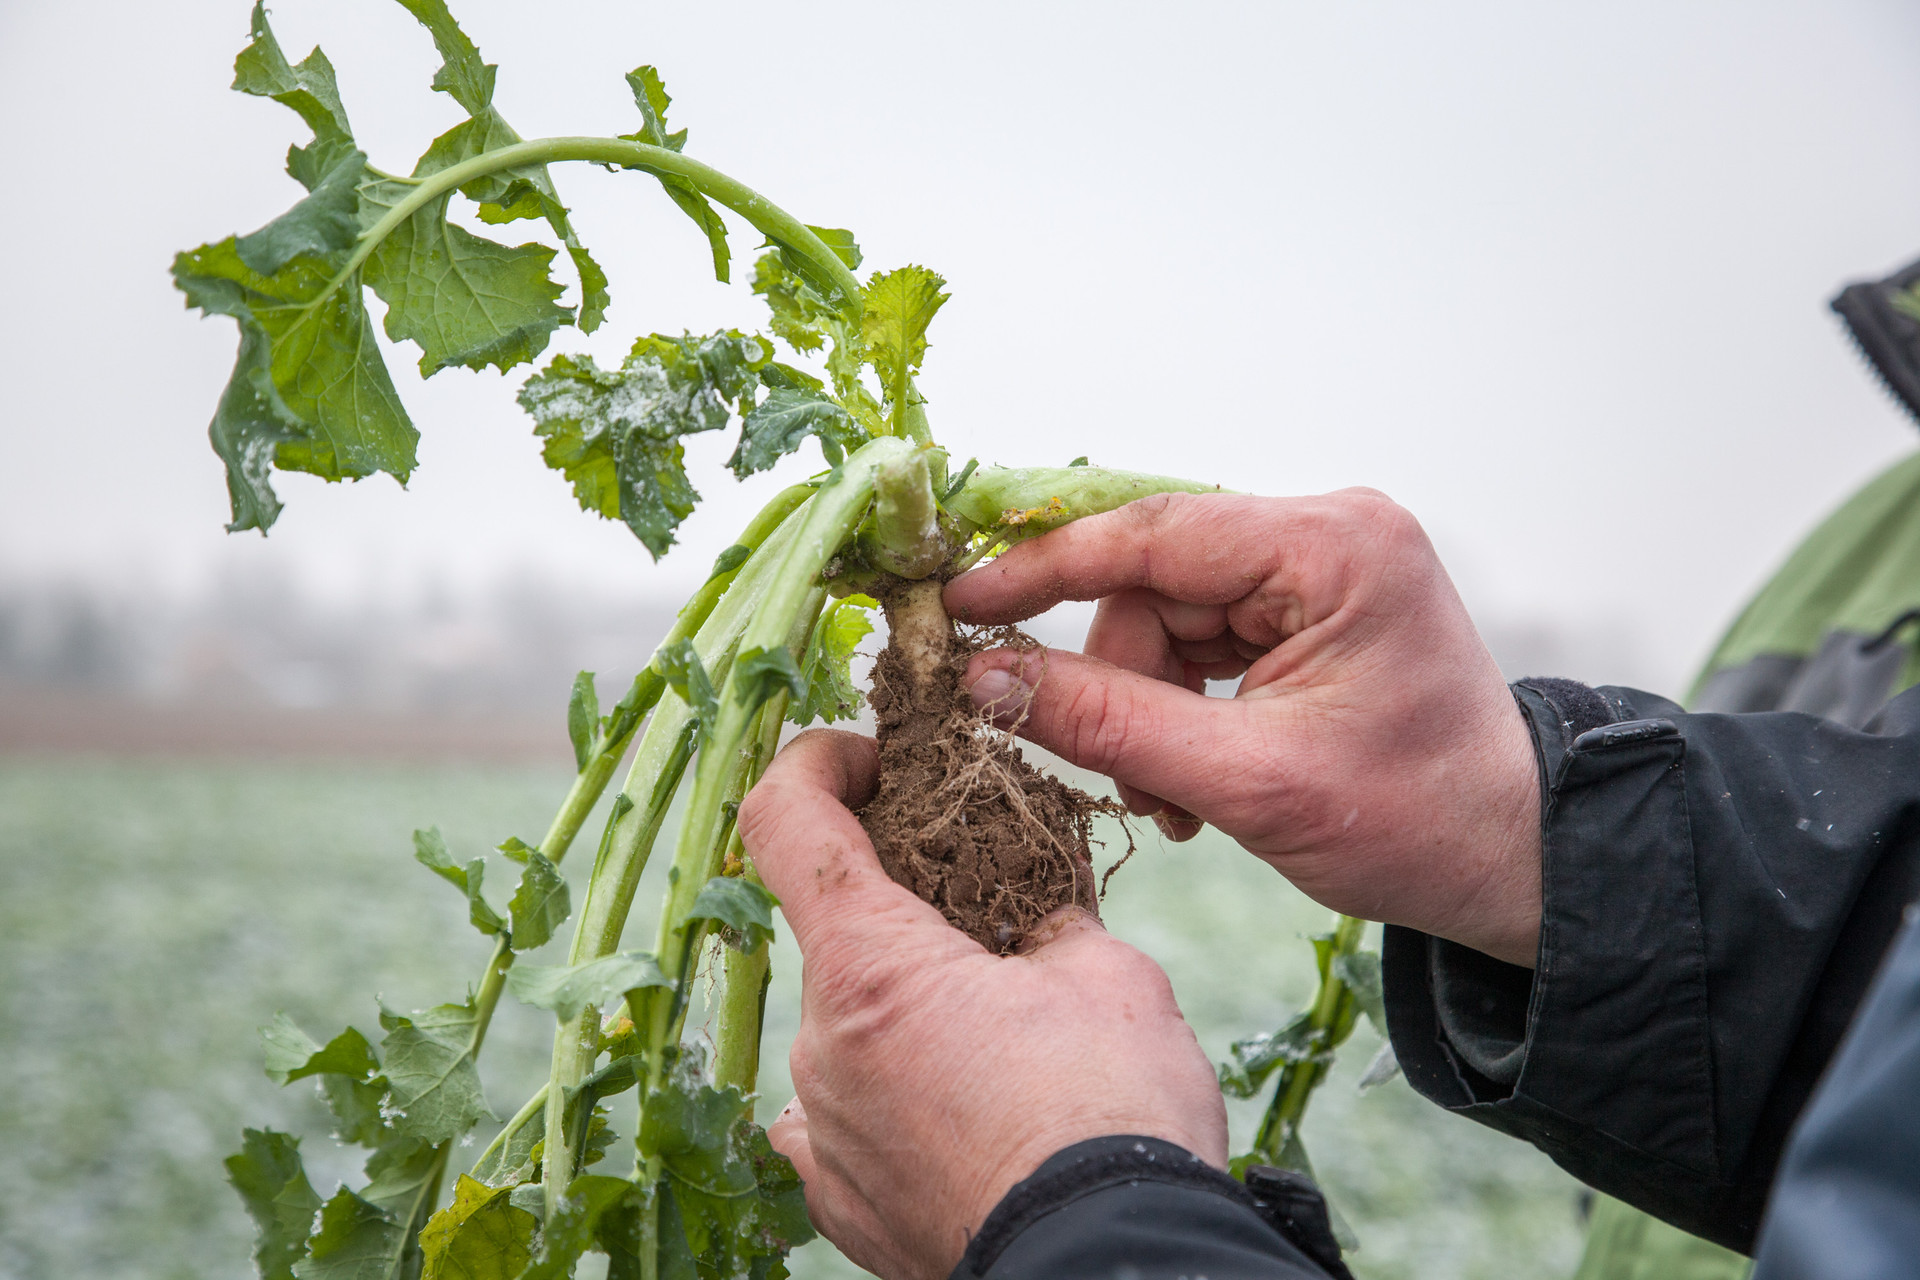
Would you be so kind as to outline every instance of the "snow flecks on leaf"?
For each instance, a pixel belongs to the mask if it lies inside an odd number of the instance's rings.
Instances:
[[[661,1231],[663,1260],[677,1252],[673,1238],[674,1217],[702,1280],[718,1280],[755,1272],[755,1259],[775,1259],[815,1236],[806,1214],[801,1183],[790,1162],[770,1148],[763,1131],[751,1121],[752,1099],[736,1088],[715,1089],[708,1081],[697,1054],[682,1049],[663,1081],[647,1098],[639,1141],[641,1150],[659,1157],[664,1170]]]
[[[469,1049],[478,1012],[471,1000],[462,1004],[444,1004],[408,1017],[383,1010],[380,1021],[388,1033],[382,1042],[390,1090],[389,1105],[394,1129],[402,1136],[437,1144],[462,1135],[477,1121],[491,1115],[483,1097],[478,1072]]]
[[[758,258],[752,288],[769,306],[773,333],[800,354],[812,354],[828,346],[825,363],[836,399],[870,435],[881,431],[880,405],[860,378],[867,354],[859,322],[828,303],[824,295],[788,265],[792,256],[777,249]],[[815,381],[802,375],[791,384],[796,388],[820,389]],[[858,262],[857,247],[852,254],[852,265]],[[769,386],[781,385],[768,377]],[[851,245],[851,233],[842,233]]]
[[[409,1224],[400,1223],[346,1187],[341,1187],[319,1210],[318,1229],[308,1243],[308,1255],[294,1266],[293,1274],[301,1280],[368,1280],[372,1277],[398,1273],[396,1269],[409,1250]]]
[[[852,679],[850,661],[860,641],[873,631],[872,612],[879,602],[862,595],[852,595],[827,606],[810,639],[802,670],[807,692],[790,706],[787,719],[803,728],[817,719],[825,723],[858,718],[862,698]]]
[[[725,428],[734,412],[750,408],[760,369],[772,354],[763,340],[732,330],[702,337],[652,335],[639,339],[619,370],[603,371],[588,357],[560,356],[528,381],[519,394],[520,403],[535,419],[546,463],[569,479],[582,509],[624,521],[657,559],[674,541],[673,532],[699,499],[685,473],[682,436]]]

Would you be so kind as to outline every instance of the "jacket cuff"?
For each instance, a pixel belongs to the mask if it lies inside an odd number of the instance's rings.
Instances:
[[[1707,1028],[1705,953],[1685,789],[1685,743],[1665,701],[1557,680],[1523,680],[1512,688],[1532,734],[1542,783],[1542,928],[1536,968],[1529,971],[1405,928],[1388,927],[1382,951],[1389,1025],[1396,1055],[1413,1087],[1437,1103],[1532,1142],[1576,1175],[1591,1181],[1605,1168],[1613,1181],[1718,1180],[1714,1092]]]
[[[1325,1204],[1305,1178],[1276,1171],[1260,1195],[1178,1145],[1146,1136],[1118,1135],[1077,1143],[1050,1157],[1030,1177],[1015,1185],[990,1213],[952,1273],[952,1280],[1061,1280],[1124,1275],[1153,1280],[1204,1275],[1213,1280],[1351,1280],[1326,1227]]]

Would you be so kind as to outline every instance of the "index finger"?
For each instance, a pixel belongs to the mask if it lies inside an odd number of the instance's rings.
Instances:
[[[991,624],[1024,620],[1064,600],[1095,600],[1134,588],[1148,588],[1177,601],[1208,605],[1231,604],[1264,589],[1278,591],[1309,614],[1321,616],[1338,602],[1329,573],[1314,571],[1334,567],[1323,553],[1332,526],[1349,524],[1355,496],[1285,499],[1230,495],[1164,494],[1142,499],[1107,513],[1081,519],[1014,548],[990,563],[951,581],[943,596],[950,614],[967,622]]]
[[[886,935],[900,929],[949,928],[936,910],[886,875],[862,826],[847,805],[871,795],[878,775],[877,749],[872,739],[840,731],[814,730],[799,735],[780,752],[741,805],[737,821],[745,848],[764,883],[777,896],[803,956],[837,946],[884,947]]]

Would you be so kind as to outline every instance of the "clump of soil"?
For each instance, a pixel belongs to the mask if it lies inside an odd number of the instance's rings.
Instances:
[[[967,636],[956,634],[940,603],[940,582],[902,582],[882,595],[891,630],[888,647],[876,660],[868,699],[876,713],[880,759],[880,786],[859,816],[888,875],[940,910],[949,922],[995,953],[1007,953],[1047,914],[1070,903],[1097,914],[1098,898],[1090,855],[1092,816],[1102,813],[1123,814],[1120,805],[1088,795],[1031,766],[1008,734],[986,723],[974,708],[961,680],[971,654],[993,645],[1033,641],[1003,628]]]

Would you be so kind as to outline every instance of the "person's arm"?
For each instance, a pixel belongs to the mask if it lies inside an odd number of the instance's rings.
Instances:
[[[1534,734],[1543,786],[1543,924],[1536,966],[1530,971],[1411,930],[1389,928],[1384,949],[1389,1025],[1408,1082],[1441,1105],[1533,1142],[1583,1181],[1694,1233],[1750,1253],[1787,1134],[1829,1061],[1920,884],[1920,689],[1897,700],[1869,734],[1800,714],[1692,715],[1651,694],[1528,679],[1514,687]]]

